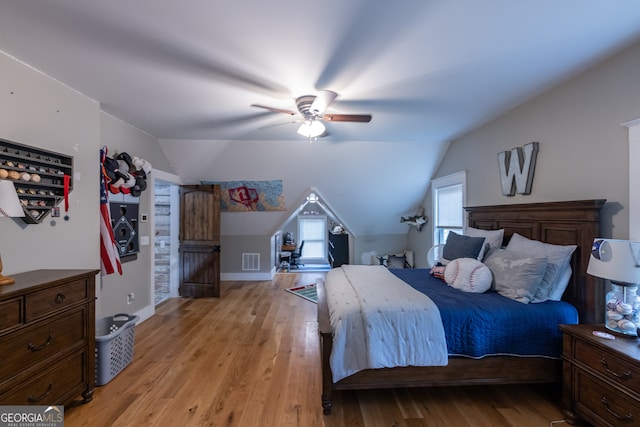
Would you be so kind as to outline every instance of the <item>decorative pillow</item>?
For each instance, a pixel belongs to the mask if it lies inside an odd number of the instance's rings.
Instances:
[[[549,300],[557,301],[561,300],[571,278],[572,273],[572,269],[570,264],[568,264],[565,269],[561,273],[559,279],[556,284],[552,289],[549,295]]]
[[[395,254],[390,254],[379,256],[375,255],[375,265],[383,265],[389,268],[413,268],[413,260],[414,256],[412,251],[405,251]]]
[[[406,256],[389,255],[387,261],[387,265],[386,263],[387,268],[392,269],[396,268],[400,269],[405,268],[406,260]]]
[[[532,302],[542,302],[548,300],[550,295],[556,287],[562,287],[561,278],[566,268],[570,263],[571,257],[577,246],[575,245],[555,245],[529,239],[514,232],[506,249],[546,258],[548,263],[544,276],[543,282],[534,297]]]
[[[472,237],[461,235],[451,231],[448,235],[443,251],[443,258],[449,261],[459,258],[474,258],[477,260],[485,240],[485,237]]]
[[[404,254],[406,258],[406,267],[409,268],[414,268],[414,255],[413,251],[406,250],[405,249]]]
[[[483,293],[490,289],[492,282],[492,274],[490,270],[486,265],[474,258],[458,258],[447,264],[444,274],[445,281],[452,287],[465,292],[478,293]]]
[[[481,260],[488,255],[489,249],[501,249],[504,236],[504,229],[494,230],[487,230],[479,229],[471,227],[467,227],[464,233],[464,235],[472,237],[485,237],[485,243],[481,252],[480,257]]]
[[[500,249],[491,252],[485,261],[493,275],[493,280],[492,287],[499,293],[504,296],[526,304],[532,301],[535,294],[541,283],[547,267],[547,260],[543,257],[539,257],[529,253],[520,253],[513,251]]]
[[[444,275],[446,267],[447,266],[441,265],[436,265],[431,268],[430,273],[432,275],[437,278],[444,280]]]

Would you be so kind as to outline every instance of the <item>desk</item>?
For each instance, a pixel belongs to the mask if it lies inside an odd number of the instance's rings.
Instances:
[[[291,252],[287,251],[282,251],[279,256],[279,261],[281,262],[284,260],[286,260],[290,265],[291,261]]]
[[[294,244],[283,244],[281,247],[281,251],[290,252],[290,251],[294,251],[296,249],[296,245]]]

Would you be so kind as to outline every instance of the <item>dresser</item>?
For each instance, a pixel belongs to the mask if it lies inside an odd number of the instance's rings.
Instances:
[[[592,331],[608,332],[602,325],[560,325],[563,332],[563,409],[569,423],[574,424],[584,420],[596,426],[640,426],[640,339],[617,336],[613,341],[595,336]]]
[[[39,270],[13,275],[16,284],[0,286],[0,354],[2,358],[0,365],[0,405],[69,405],[81,395],[85,403],[91,400],[95,385],[95,278],[99,270],[54,270]]]
[[[344,233],[334,233],[329,230],[328,247],[328,256],[329,262],[332,268],[339,267],[344,264],[349,264],[349,251],[348,234]]]

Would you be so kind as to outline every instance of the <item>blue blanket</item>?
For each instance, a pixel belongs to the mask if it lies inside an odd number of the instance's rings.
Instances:
[[[564,301],[548,301],[541,303],[525,304],[512,300],[492,291],[480,294],[464,292],[448,286],[445,282],[430,275],[428,269],[391,269],[393,273],[417,290],[429,296],[439,308],[444,327],[448,353],[452,356],[466,356],[476,358],[491,355],[543,356],[557,358],[562,354],[562,336],[558,324],[574,324],[578,322],[578,316],[576,308]]]

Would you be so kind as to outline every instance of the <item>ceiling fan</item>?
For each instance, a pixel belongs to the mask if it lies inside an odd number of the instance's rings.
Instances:
[[[322,121],[331,122],[370,122],[372,117],[370,114],[325,114],[325,110],[330,106],[337,97],[337,93],[329,90],[324,90],[318,95],[305,95],[301,96],[296,99],[296,105],[299,112],[256,104],[250,105],[253,107],[263,108],[271,111],[301,117],[302,124],[298,131],[301,135],[310,138],[314,138],[321,137],[326,135],[326,128]]]

